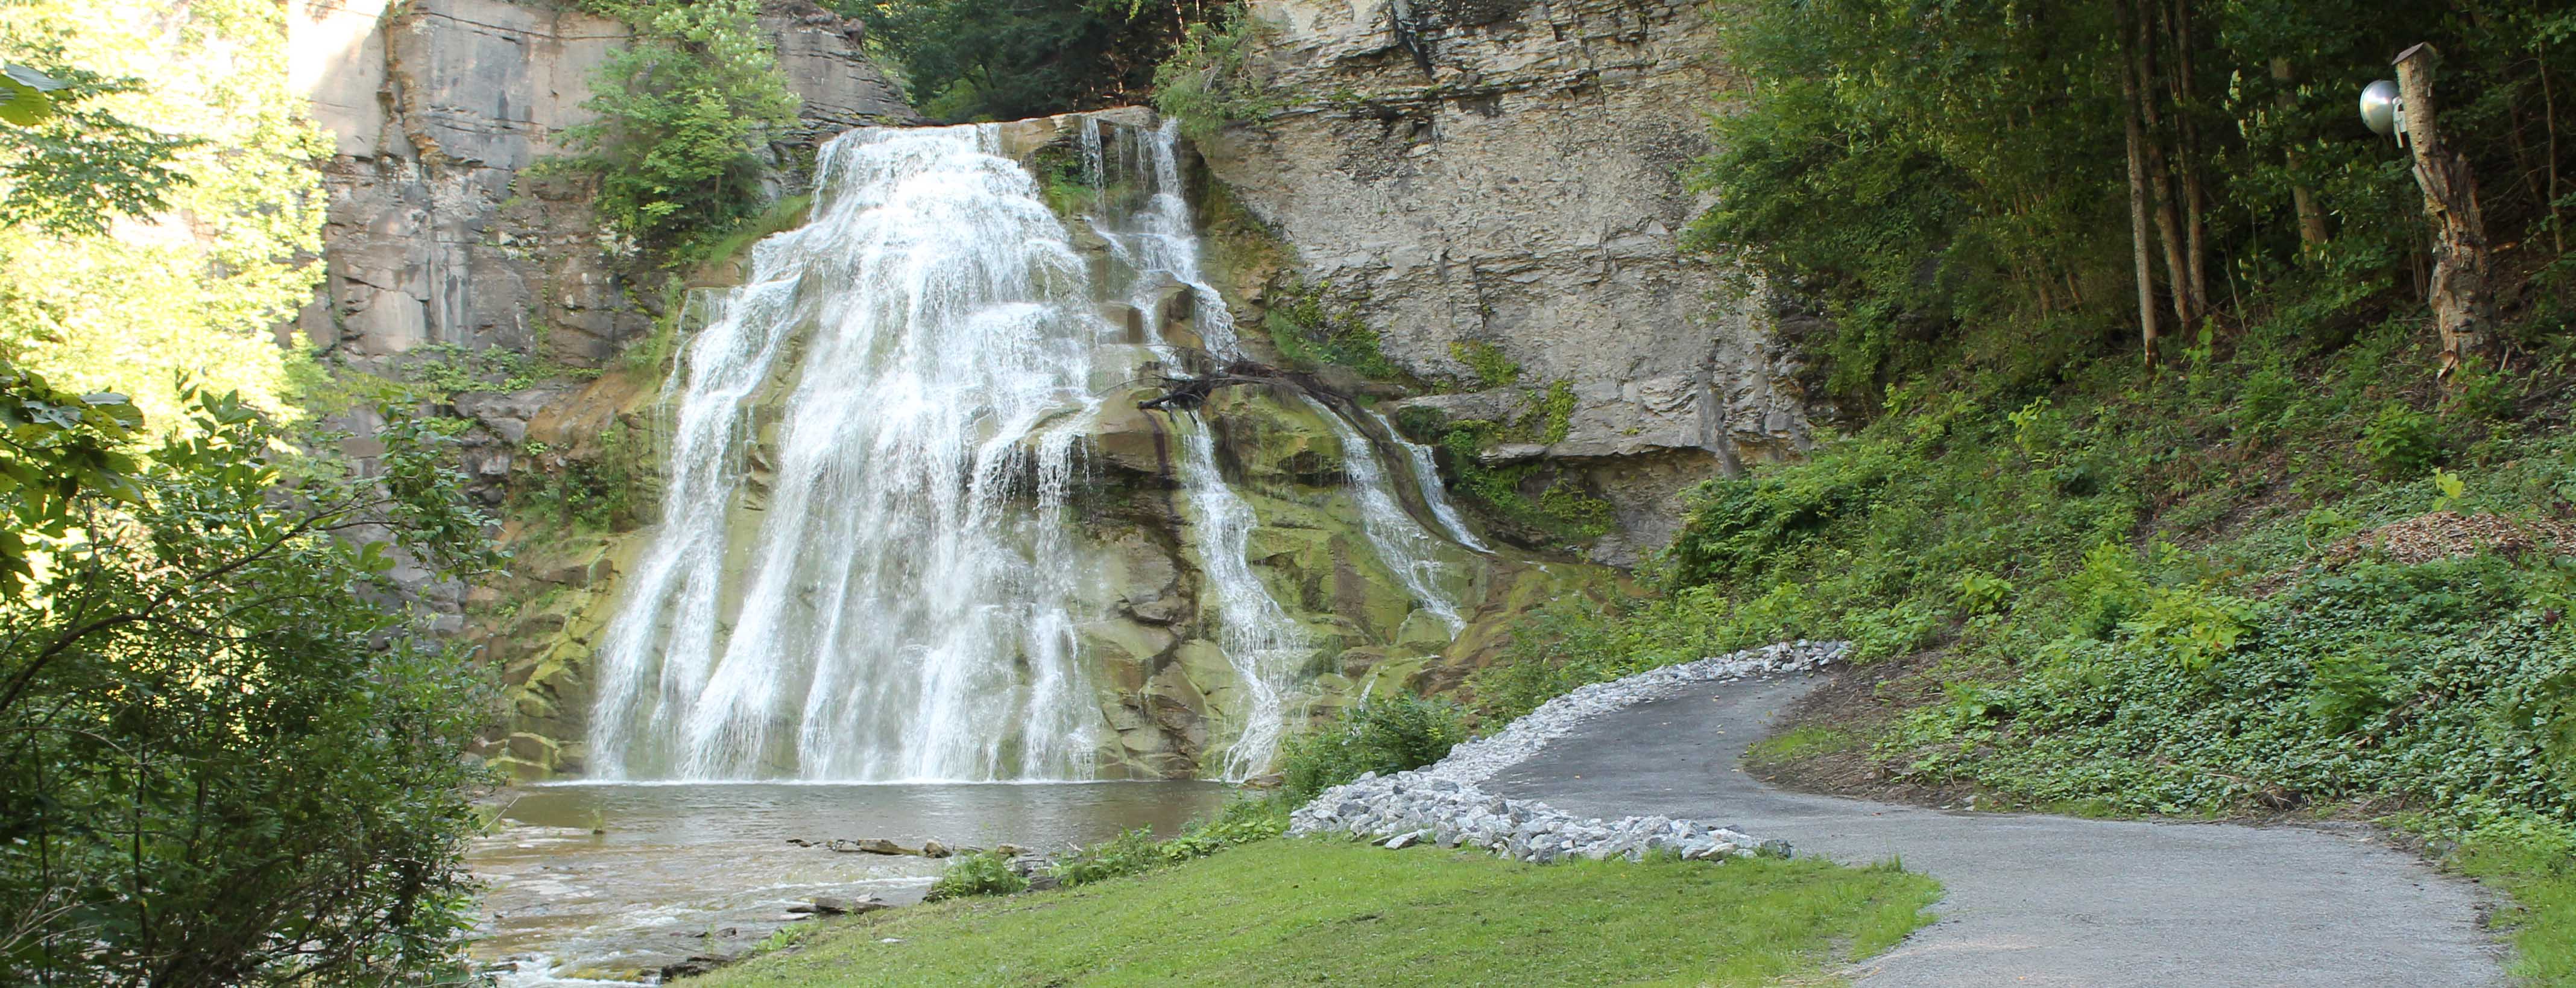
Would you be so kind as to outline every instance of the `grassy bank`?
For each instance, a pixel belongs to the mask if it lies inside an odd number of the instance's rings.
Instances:
[[[1655,576],[1664,593],[1609,618],[1568,608],[1533,622],[1511,661],[1478,683],[1489,714],[1511,714],[1575,685],[1788,636],[1848,636],[1868,687],[1849,691],[1755,753],[1756,768],[1891,796],[1928,795],[2098,815],[2337,816],[2379,819],[2421,833],[2433,852],[2515,894],[2524,973],[2558,984],[2576,977],[2576,714],[2576,638],[2568,624],[2576,567],[2567,555],[2576,472],[2564,344],[2530,354],[2515,373],[2435,383],[2420,330],[2408,319],[2360,329],[2345,339],[2287,320],[2248,329],[2148,379],[2121,360],[2079,365],[2054,381],[1954,370],[1892,390],[1889,413],[1801,462],[1706,486]]]
[[[1837,960],[1884,951],[1928,919],[1921,911],[1938,897],[1936,882],[1888,867],[1846,868],[1819,861],[1587,862],[1534,866],[1427,848],[1397,852],[1338,842],[1277,839],[1148,874],[1053,892],[962,900],[871,915],[817,932],[795,949],[731,967],[690,984],[713,986],[992,984],[1416,984],[1433,971],[1444,984],[1525,985],[1586,984],[1759,985],[1817,979]]]

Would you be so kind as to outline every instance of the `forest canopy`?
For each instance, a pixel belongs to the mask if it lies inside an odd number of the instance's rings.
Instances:
[[[944,121],[1005,120],[1150,101],[1156,67],[1185,39],[1191,25],[1221,21],[1228,14],[1225,0],[889,0],[881,3],[850,2],[843,12],[866,23],[872,43],[901,68],[911,100],[924,114]]]

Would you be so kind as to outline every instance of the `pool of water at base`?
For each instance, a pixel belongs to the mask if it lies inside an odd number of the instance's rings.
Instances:
[[[1202,782],[1093,782],[1083,783],[721,784],[555,784],[520,787],[502,795],[499,825],[469,848],[468,863],[487,889],[471,954],[509,988],[650,981],[663,965],[697,954],[738,952],[799,918],[785,910],[820,896],[915,902],[946,865],[941,861],[795,846],[791,838],[820,844],[835,838],[887,838],[912,848],[931,838],[953,846],[990,847],[1004,842],[1049,851],[1101,840],[1142,825],[1164,835],[1222,805],[1229,788]]]

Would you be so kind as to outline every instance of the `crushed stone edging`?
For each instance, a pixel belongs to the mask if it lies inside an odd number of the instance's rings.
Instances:
[[[1838,660],[1849,650],[1846,642],[1797,640],[1650,670],[1614,681],[1587,685],[1555,698],[1494,733],[1459,744],[1441,761],[1419,769],[1379,777],[1373,773],[1326,790],[1291,814],[1290,836],[1340,835],[1396,850],[1419,843],[1483,849],[1514,860],[1543,863],[1569,858],[1642,860],[1647,853],[1671,852],[1689,860],[1792,853],[1790,843],[1687,819],[1629,816],[1613,821],[1579,818],[1538,801],[1505,799],[1484,792],[1475,785],[1537,755],[1550,741],[1570,734],[1588,720],[1693,684],[1765,673],[1809,671]]]

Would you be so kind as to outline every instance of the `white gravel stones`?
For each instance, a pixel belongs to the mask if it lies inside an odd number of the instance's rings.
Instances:
[[[1477,847],[1518,860],[1544,863],[1568,857],[1640,860],[1648,853],[1671,852],[1685,859],[1710,859],[1766,853],[1786,856],[1791,848],[1786,841],[1759,839],[1732,829],[1668,817],[1577,818],[1536,801],[1502,799],[1483,792],[1474,785],[1536,754],[1549,740],[1566,735],[1583,721],[1694,683],[1741,678],[1759,673],[1809,671],[1842,657],[1847,643],[1799,640],[1652,670],[1611,682],[1585,686],[1550,701],[1492,735],[1457,745],[1445,759],[1426,768],[1380,777],[1372,774],[1326,791],[1291,815],[1291,835],[1339,834],[1397,848],[1428,842],[1441,847]]]

